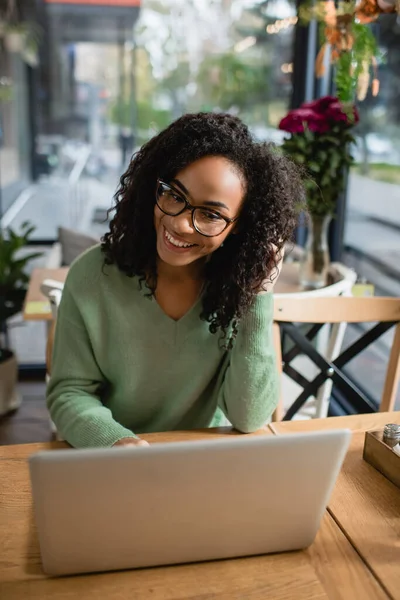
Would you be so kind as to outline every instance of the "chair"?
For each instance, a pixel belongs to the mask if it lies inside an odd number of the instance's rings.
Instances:
[[[41,291],[48,299],[50,303],[52,314],[52,320],[48,332],[46,348],[46,383],[48,382],[51,372],[52,356],[55,330],[58,310],[62,295],[63,284],[54,280],[47,279],[42,282],[41,287]],[[52,420],[50,418],[50,424],[52,432],[53,432],[58,440],[63,439],[57,434],[57,430]]]
[[[344,297],[330,298],[287,295],[275,298],[273,333],[280,371],[285,373],[299,384],[303,390],[284,415],[283,420],[291,420],[311,397],[317,395],[319,389],[327,381],[331,381],[344,394],[350,399],[367,406],[369,412],[374,412],[375,408],[364,394],[347,376],[342,369],[352,359],[389,329],[396,327],[390,354],[385,383],[379,410],[384,411],[393,410],[396,393],[400,377],[400,298],[362,298]],[[337,339],[331,339],[326,355],[324,357],[311,342],[326,323],[337,325],[343,323],[378,323],[338,356]],[[320,371],[311,381],[290,364],[300,353],[305,354]],[[281,420],[283,411],[282,398],[273,416],[272,421]],[[289,338],[295,345],[288,350],[282,350],[282,336]],[[312,324],[311,328],[305,335],[295,324]]]
[[[51,290],[48,294],[48,298],[50,302],[52,313],[52,321],[48,333],[46,348],[46,363],[47,379],[51,371],[52,356],[54,337],[55,329],[57,317],[58,308],[61,300],[62,292],[57,289],[55,290]]]
[[[350,296],[357,277],[355,271],[340,263],[332,263],[329,268],[327,285],[319,289],[290,293],[274,293],[275,301],[288,296],[292,299],[329,297]],[[335,359],[339,354],[346,331],[347,323],[343,322],[330,326],[326,324],[320,328],[315,338],[318,350],[329,360]],[[327,380],[319,389],[315,397],[310,399],[304,407],[299,411],[299,415],[309,418],[322,418],[327,416],[332,386],[332,380]],[[304,357],[300,356],[296,359],[299,369],[310,375],[309,371],[313,369],[313,365],[304,361]],[[296,397],[297,389],[292,390],[289,377],[282,381],[285,391],[285,398],[291,396]]]
[[[43,295],[48,298],[51,308],[52,316],[52,320],[49,325],[46,348],[46,360],[47,380],[51,370],[51,363],[53,343],[55,328],[57,317],[58,309],[61,299],[64,284],[58,281],[50,279],[46,279],[41,283],[40,289]]]
[[[49,299],[53,311],[53,306],[57,305],[52,300],[52,296],[55,300],[57,297],[60,301],[64,285],[65,284],[61,282],[56,280],[50,279],[45,279],[41,284],[40,289],[41,293]],[[54,297],[54,291],[57,294]]]

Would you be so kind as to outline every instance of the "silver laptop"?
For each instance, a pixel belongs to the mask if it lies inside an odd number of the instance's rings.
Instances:
[[[305,548],[313,542],[345,455],[351,434],[346,429],[326,432],[272,436],[234,437],[214,440],[155,444],[148,447],[122,447],[107,449],[46,451],[33,455],[29,461],[36,520],[44,571],[51,576],[191,562],[285,551]]]

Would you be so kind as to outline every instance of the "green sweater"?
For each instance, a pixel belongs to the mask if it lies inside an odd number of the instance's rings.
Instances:
[[[179,320],[175,321],[166,315],[155,300],[146,296],[146,288],[141,289],[138,277],[129,278],[115,266],[105,266],[99,245],[80,256],[70,269],[64,289],[58,315],[55,337],[52,372],[47,392],[47,401],[51,416],[60,434],[74,447],[111,446],[121,438],[132,437],[136,433],[201,428],[220,425],[225,417],[240,432],[251,432],[263,426],[269,419],[278,401],[278,377],[272,339],[272,321],[273,299],[271,294],[258,295],[254,304],[240,324],[233,350],[227,351],[221,343],[220,334],[210,334],[208,324],[200,319],[201,299]]]

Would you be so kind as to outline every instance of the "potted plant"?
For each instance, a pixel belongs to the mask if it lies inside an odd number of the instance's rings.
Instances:
[[[31,235],[35,228],[26,222],[22,225],[19,235],[10,228],[0,232],[0,325],[2,341],[0,345],[0,416],[18,407],[19,401],[16,391],[18,370],[16,358],[12,350],[8,347],[7,320],[21,311],[26,293],[29,277],[25,270],[28,263],[33,259],[39,257],[41,253],[22,254],[22,250],[27,244]]]
[[[304,169],[306,176],[305,180],[306,194],[306,209],[309,214],[308,235],[306,250],[301,267],[301,282],[304,287],[311,288],[323,287],[326,283],[326,277],[329,265],[329,257],[327,233],[330,221],[335,212],[337,198],[344,190],[346,173],[353,160],[351,154],[351,146],[355,141],[351,131],[353,126],[359,119],[357,109],[352,104],[344,105],[335,97],[325,96],[315,101],[302,104],[300,108],[292,110],[280,121],[279,128],[291,134],[283,143],[282,150]]]
[[[39,26],[34,23],[24,22],[9,22],[5,24],[3,31],[0,35],[3,39],[4,47],[9,53],[20,54],[21,58],[28,64],[33,67],[38,66],[38,56],[40,37],[41,34]]]

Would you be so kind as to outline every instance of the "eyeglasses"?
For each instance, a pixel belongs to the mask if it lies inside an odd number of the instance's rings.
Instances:
[[[157,184],[156,199],[157,205],[162,212],[170,216],[177,216],[181,214],[186,210],[191,211],[192,222],[194,229],[203,236],[210,237],[214,237],[220,235],[232,223],[238,218],[231,219],[224,216],[217,212],[204,207],[193,207],[184,196],[172,186],[158,179]]]

